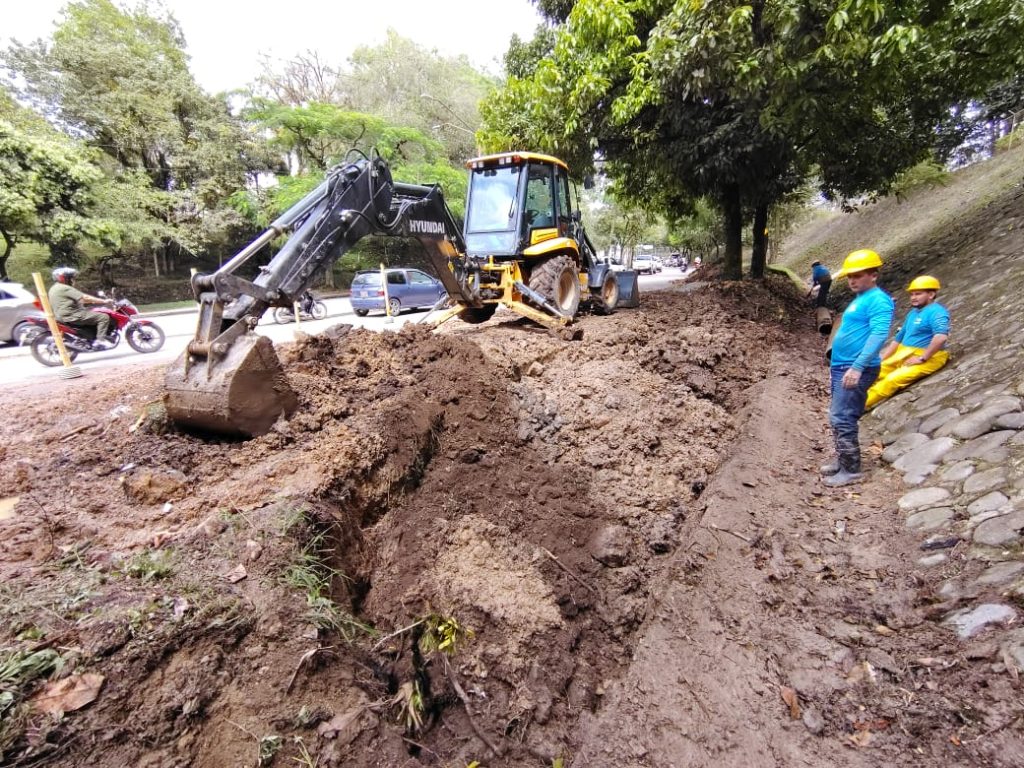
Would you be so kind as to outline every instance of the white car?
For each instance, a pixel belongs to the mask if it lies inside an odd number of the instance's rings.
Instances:
[[[42,318],[43,314],[35,307],[36,296],[24,288],[21,284],[9,282],[0,282],[0,343],[11,342],[22,343],[22,336],[34,326],[26,320],[30,317]]]
[[[633,264],[633,269],[640,274],[654,274],[656,270],[656,264],[651,256],[639,255],[634,257]]]

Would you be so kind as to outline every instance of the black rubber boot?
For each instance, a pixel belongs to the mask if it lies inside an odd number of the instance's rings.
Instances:
[[[859,454],[840,454],[837,463],[837,471],[823,480],[824,484],[829,487],[840,487],[852,484],[858,482],[863,479],[863,474],[861,470],[861,461]]]

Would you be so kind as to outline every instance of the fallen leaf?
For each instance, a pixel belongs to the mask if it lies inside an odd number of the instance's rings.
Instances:
[[[885,625],[880,624],[875,626],[874,630],[877,634],[888,637],[894,635],[895,631],[889,627]]]
[[[320,737],[327,739],[332,739],[336,737],[350,725],[362,712],[362,708],[357,708],[336,716],[330,720],[322,723],[317,727],[317,732]]]
[[[53,715],[78,710],[95,700],[98,696],[105,679],[102,675],[89,673],[81,675],[75,675],[50,683],[38,694],[31,700],[35,709],[40,712]]]
[[[780,686],[780,691],[782,699],[789,706],[791,718],[795,720],[800,719],[801,715],[801,710],[798,695],[795,690],[786,686]]]
[[[0,500],[0,520],[8,519],[14,516],[14,510],[21,497],[13,496],[1,499]]]
[[[173,602],[173,614],[176,620],[182,618],[191,606],[187,599],[180,597],[176,597]]]
[[[950,743],[951,743],[956,746],[961,746],[961,742],[957,735],[951,735],[949,738]]]
[[[856,665],[851,671],[847,677],[847,681],[854,684],[865,682],[875,683],[877,679],[877,674],[873,666],[869,662],[865,661]]]
[[[868,746],[873,738],[871,730],[864,730],[849,736],[848,738],[852,743],[858,747],[863,748]]]
[[[247,578],[247,572],[244,565],[240,564],[223,577],[231,583],[237,583]]]
[[[888,729],[890,725],[890,721],[884,718],[878,718],[880,719],[857,721],[853,723],[853,729],[860,731],[864,731],[868,730],[873,731],[879,731]]]

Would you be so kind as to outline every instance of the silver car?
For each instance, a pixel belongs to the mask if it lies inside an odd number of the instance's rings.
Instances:
[[[9,282],[0,282],[0,343],[13,342],[22,344],[24,334],[28,331],[33,329],[33,325],[26,320],[31,317],[44,318],[43,313],[38,310],[35,304],[36,297],[20,284]]]

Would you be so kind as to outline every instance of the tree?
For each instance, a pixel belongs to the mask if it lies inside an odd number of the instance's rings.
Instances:
[[[103,175],[86,150],[42,123],[29,117],[0,91],[0,227],[0,238],[3,242],[0,258],[0,280],[7,279],[6,264],[18,240],[30,240],[50,246],[54,255],[72,256],[73,247],[82,238],[102,240],[110,236],[113,227],[106,221],[89,217],[89,212],[94,200],[93,191]],[[19,121],[19,128],[10,118]]]
[[[18,85],[19,97],[59,127],[109,158],[103,163],[112,188],[131,188],[135,199],[145,192],[137,188],[143,174],[156,194],[149,196],[149,203],[133,210],[124,209],[119,241],[123,247],[131,244],[122,238],[149,233],[135,244],[162,250],[158,258],[167,261],[179,253],[190,253],[197,244],[225,237],[234,220],[223,201],[245,185],[248,177],[267,167],[267,156],[259,138],[246,132],[241,121],[232,116],[225,100],[205,94],[189,72],[182,33],[172,16],[153,17],[144,6],[134,11],[122,11],[109,0],[80,0],[66,6],[52,39],[26,45],[15,41],[1,59]],[[157,217],[157,221],[129,221],[133,218]],[[210,230],[219,223],[228,229],[218,233]],[[149,237],[162,232],[162,239],[155,244]]]
[[[585,169],[598,154],[627,193],[671,214],[695,196],[708,195],[717,202],[725,220],[725,277],[739,278],[742,223],[747,216],[754,217],[755,275],[762,274],[768,209],[814,169],[824,193],[838,198],[885,188],[898,172],[917,163],[934,143],[934,131],[950,105],[1006,77],[1023,54],[1017,42],[1024,32],[1024,8],[1018,0],[935,2],[922,0],[757,0],[748,3],[672,1],[580,0],[574,3],[539,0],[541,10],[560,26],[555,50],[525,79],[512,77],[502,92],[483,106],[485,143],[490,149],[517,142],[560,153]]]

